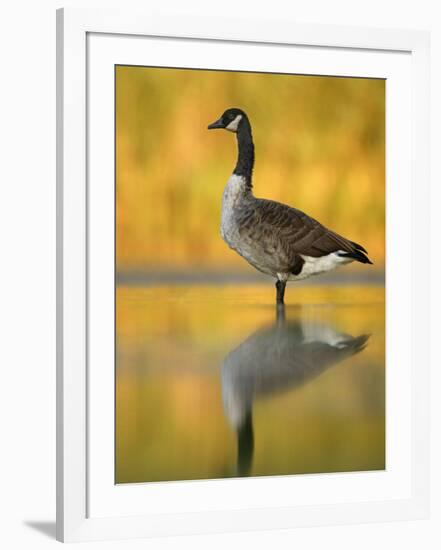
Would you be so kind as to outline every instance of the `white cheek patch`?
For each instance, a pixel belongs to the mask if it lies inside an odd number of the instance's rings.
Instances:
[[[239,123],[242,118],[242,115],[240,114],[236,116],[234,120],[227,125],[225,129],[234,132],[236,132],[238,128]]]

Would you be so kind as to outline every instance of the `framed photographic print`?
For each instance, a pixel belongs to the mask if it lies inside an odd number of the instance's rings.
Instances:
[[[262,529],[417,518],[428,514],[428,273],[420,268],[428,258],[428,35],[422,32],[310,26],[278,21],[167,17],[127,12],[59,9],[57,22],[58,202],[57,539],[76,541]]]

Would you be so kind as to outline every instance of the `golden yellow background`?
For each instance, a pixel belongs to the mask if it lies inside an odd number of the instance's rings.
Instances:
[[[378,269],[384,265],[385,161],[385,84],[384,80],[151,68],[118,66],[116,70],[116,247],[118,271],[167,269],[182,270],[193,268],[236,271],[253,269],[224,244],[219,234],[221,200],[223,188],[234,167],[237,153],[235,135],[224,131],[207,131],[207,125],[219,117],[226,108],[234,106],[245,110],[251,120],[256,149],[254,180],[254,195],[281,201],[301,209],[343,235],[364,245]]]

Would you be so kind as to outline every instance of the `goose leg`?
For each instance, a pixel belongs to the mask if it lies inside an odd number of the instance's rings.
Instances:
[[[278,279],[275,284],[277,292],[276,300],[278,304],[284,304],[284,296],[285,292],[286,282]]]

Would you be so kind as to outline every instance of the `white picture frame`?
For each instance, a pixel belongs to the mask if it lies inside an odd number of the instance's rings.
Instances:
[[[421,518],[428,515],[429,478],[428,473],[428,271],[417,267],[428,263],[428,130],[429,114],[428,85],[429,35],[423,32],[303,25],[281,20],[275,21],[159,16],[129,11],[62,9],[57,12],[57,403],[57,539],[65,542],[337,524]],[[114,491],[107,476],[113,457],[108,453],[113,425],[103,426],[113,398],[106,371],[114,372],[105,351],[106,330],[96,329],[106,317],[113,324],[113,305],[105,293],[113,283],[113,248],[107,253],[102,229],[112,214],[113,192],[113,163],[107,155],[113,141],[112,120],[107,127],[107,113],[113,97],[106,93],[115,47],[123,58],[139,65],[155,49],[164,57],[151,64],[160,66],[170,59],[190,67],[227,68],[233,61],[221,52],[224,45],[238,53],[246,49],[249,68],[269,71],[273,66],[264,64],[276,47],[296,57],[300,73],[391,77],[392,86],[387,148],[388,182],[402,181],[402,187],[391,185],[387,192],[388,342],[397,353],[387,355],[388,363],[400,364],[401,372],[388,368],[387,382],[392,421],[387,422],[388,454],[398,460],[382,478],[324,476],[297,476],[297,502],[283,497],[284,477],[218,481],[209,483],[179,482],[179,495],[173,483],[149,493],[148,484],[141,484],[136,491]],[[215,62],[196,57],[210,45],[219,52]],[[206,505],[205,510],[188,496],[199,492],[200,501],[224,502],[222,506]],[[256,488],[266,498],[251,506],[243,495],[255,495]],[[327,498],[320,495],[319,486],[327,486]],[[95,81],[101,101],[94,103]],[[308,59],[315,59],[315,68],[308,70]],[[90,186],[99,176],[102,186]],[[400,96],[402,111],[394,110]],[[93,146],[99,135],[102,148]],[[181,501],[181,507],[166,504]],[[256,46],[263,55],[252,53]],[[95,280],[109,281],[96,286]]]

